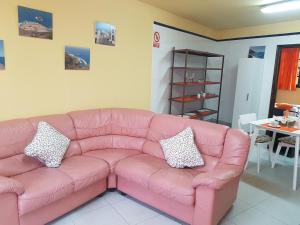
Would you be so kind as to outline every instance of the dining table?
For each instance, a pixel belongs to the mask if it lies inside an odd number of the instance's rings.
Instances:
[[[294,191],[297,189],[297,179],[298,167],[299,151],[300,129],[300,128],[296,127],[278,126],[273,126],[273,121],[276,119],[272,118],[267,118],[269,119],[263,119],[254,121],[250,123],[251,129],[254,132],[251,136],[251,140],[250,149],[253,149],[255,142],[260,130],[273,132],[272,137],[272,141],[269,147],[270,152],[269,156],[271,161],[271,156],[273,152],[274,143],[276,138],[276,134],[278,133],[287,135],[292,136],[294,136],[296,140],[295,144],[295,148],[293,174],[293,180],[292,187]]]

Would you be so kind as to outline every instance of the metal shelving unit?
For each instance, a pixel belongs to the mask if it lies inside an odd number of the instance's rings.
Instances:
[[[216,114],[216,122],[218,123],[219,119],[220,103],[220,98],[221,94],[223,73],[224,63],[224,55],[188,49],[177,49],[173,48],[172,53],[172,60],[171,75],[169,105],[169,114],[173,114],[173,110],[174,103],[181,104],[181,111],[179,115],[183,116],[187,114],[196,114],[189,118],[196,119],[202,119],[207,116],[210,116]],[[219,85],[219,89],[218,93],[208,93],[204,96],[197,96],[197,93],[193,94],[187,94],[187,90],[192,87],[200,87],[204,88],[204,92],[206,92],[206,87],[210,85]],[[204,58],[205,62],[205,67],[189,67],[188,64],[189,56],[198,56]],[[194,81],[188,81],[187,76],[188,72],[198,72],[203,74],[204,80],[200,82]],[[221,58],[221,67],[213,68],[208,66],[208,58]],[[220,73],[219,81],[209,81],[207,75],[208,71],[216,71]],[[217,109],[212,109],[204,107],[204,102],[209,99],[216,99],[217,103]],[[176,54],[184,54],[184,66],[175,66],[175,60]],[[200,102],[200,106],[193,110],[186,111],[186,105],[193,102]],[[182,81],[174,81],[174,76],[175,72],[183,72],[183,77]],[[181,96],[174,96],[174,88],[182,88]]]

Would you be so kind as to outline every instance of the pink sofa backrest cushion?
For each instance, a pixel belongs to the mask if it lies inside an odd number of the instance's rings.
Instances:
[[[11,176],[23,173],[34,169],[43,166],[39,162],[31,158],[27,157],[23,154],[24,149],[31,141],[33,137],[35,132],[33,126],[28,120],[22,119],[6,121],[0,123],[0,176]]]
[[[155,114],[149,111],[129,109],[98,109],[94,110],[89,110],[72,112],[65,115],[56,115],[14,120],[10,121],[0,122],[0,175],[5,176],[13,176],[44,166],[36,160],[28,157],[24,155],[24,149],[31,141],[36,131],[37,125],[39,121],[46,121],[70,139],[71,143],[65,156],[66,158],[81,154],[88,151],[106,149],[119,149],[117,148],[139,150],[160,158],[165,158],[159,142],[159,141],[175,135],[190,125],[193,129],[196,143],[204,158],[206,165],[198,170],[207,170],[211,169],[219,163],[238,165],[243,165],[247,157],[247,152],[243,152],[245,148],[249,147],[249,137],[245,134],[238,130],[230,129],[226,126],[194,120],[186,119],[174,116]]]
[[[83,152],[88,152],[88,151],[105,149],[109,148],[114,149],[119,148],[141,150],[144,144],[146,135],[147,135],[151,120],[154,114],[150,111],[131,109],[96,109],[94,110],[90,110],[78,111],[69,113],[73,120],[79,143]]]
[[[245,149],[249,149],[250,145],[250,139],[249,135],[242,131],[238,129],[231,129],[227,132],[226,139],[224,145],[224,149],[220,162],[221,163],[239,166],[244,166],[246,162],[248,155],[248,151],[245,151]]]
[[[70,156],[81,154],[80,145],[75,141],[76,135],[72,120],[69,116],[65,115],[54,115],[52,116],[37,117],[28,119],[22,119],[0,122],[0,175],[5,176],[14,176],[18,174],[24,173],[29,171],[43,166],[40,162],[24,155],[24,150],[26,146],[30,143],[34,136],[36,132],[37,125],[39,121],[46,121],[69,138],[72,140],[65,157],[72,157]]]
[[[206,162],[206,169],[211,169],[217,164],[223,153],[223,149],[226,135],[229,127],[217,124],[210,123],[202,121],[186,119],[174,116],[168,115],[156,115],[152,120],[145,145],[144,144],[143,152],[150,154],[157,157],[164,158],[164,155],[161,147],[159,141],[163,139],[169,138],[175,135],[187,127],[192,126],[195,137],[195,141]]]

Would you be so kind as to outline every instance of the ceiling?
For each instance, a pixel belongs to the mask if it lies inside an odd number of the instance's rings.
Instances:
[[[218,30],[231,29],[252,26],[268,24],[296,20],[300,20],[300,10],[275,14],[264,14],[259,11],[262,5],[283,1],[284,0],[139,0],[141,1],[165,10],[182,17],[189,19],[206,26]]]

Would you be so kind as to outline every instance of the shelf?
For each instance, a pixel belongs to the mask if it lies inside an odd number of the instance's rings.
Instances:
[[[169,100],[177,102],[184,103],[192,102],[202,100],[214,98],[218,98],[220,96],[213,94],[207,94],[205,97],[197,98],[197,95],[193,95],[180,97],[172,98]]]
[[[173,83],[173,85],[180,86],[204,86],[209,85],[220,84],[220,82],[208,81],[204,82],[177,82]]]
[[[197,114],[193,116],[189,116],[190,119],[201,119],[201,118],[215,114],[219,113],[218,112],[218,111],[210,109],[204,108],[203,109],[208,111],[202,112],[194,111],[186,112],[189,113],[193,113]],[[182,116],[181,114],[180,116]]]
[[[174,53],[188,54],[191,55],[203,56],[208,57],[223,57],[223,55],[212,53],[202,51],[198,51],[189,49],[176,49],[178,50],[174,50]]]
[[[210,70],[222,70],[222,68],[209,68],[193,67],[171,67],[171,69],[176,70],[185,70],[194,71],[198,71],[203,70],[203,71],[207,70],[205,71]]]
[[[176,49],[173,46],[172,55],[172,63],[170,69],[170,82],[169,115],[176,111],[176,114],[180,113],[184,117],[188,117],[192,119],[210,119],[208,116],[215,114],[216,122],[218,122],[219,118],[220,101],[222,80],[224,65],[224,55],[202,51],[187,49]],[[207,94],[203,97],[198,98],[196,93],[202,91],[206,92],[209,85],[214,85],[218,90],[213,93]],[[205,104],[209,99],[218,105],[213,109],[203,108]],[[193,60],[193,64],[190,64],[191,55],[199,59],[199,63],[196,64],[195,60]],[[194,73],[198,77],[195,79],[187,79],[189,78],[187,73]],[[190,116],[183,113],[189,113],[185,111],[191,108],[198,109],[204,112],[198,112],[197,110],[189,112]],[[180,56],[181,59],[181,63],[176,65],[175,63]],[[210,60],[215,61],[216,64],[211,64]],[[210,75],[217,76],[211,79]],[[188,103],[188,109],[184,106]]]

